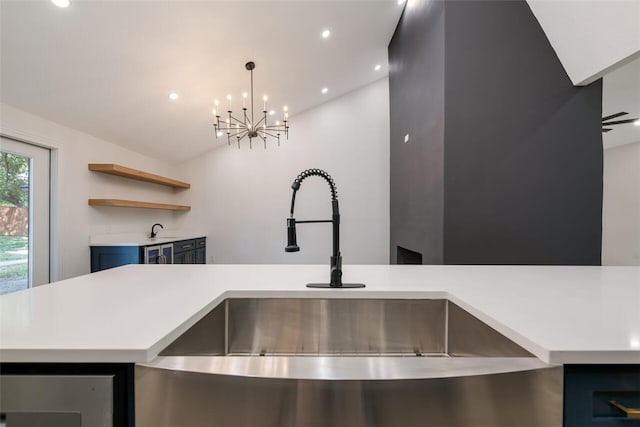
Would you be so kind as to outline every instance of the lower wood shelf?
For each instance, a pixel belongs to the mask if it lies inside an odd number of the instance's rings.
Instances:
[[[156,209],[180,211],[191,211],[191,206],[184,205],[168,204],[148,202],[117,199],[88,199],[88,204],[91,206],[125,207],[134,208]]]

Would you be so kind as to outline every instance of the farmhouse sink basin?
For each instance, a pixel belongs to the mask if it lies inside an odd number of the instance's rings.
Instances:
[[[395,356],[452,357],[531,357],[531,354],[454,304],[444,299],[401,300],[397,299],[341,299],[235,298],[226,300],[163,351],[160,356]]]
[[[547,365],[515,343],[450,301],[443,299],[332,299],[307,298],[232,298],[224,301],[167,347],[152,363],[136,365],[136,425],[331,426],[557,426],[562,426],[562,367]],[[523,407],[535,408],[523,416]]]

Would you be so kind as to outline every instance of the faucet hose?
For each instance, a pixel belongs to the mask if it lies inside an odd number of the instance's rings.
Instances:
[[[299,174],[295,179],[291,186],[293,190],[290,213],[291,217],[293,217],[295,202],[296,193],[300,188],[302,181],[311,176],[317,176],[323,178],[328,184],[330,188],[332,201],[337,201],[338,195],[337,189],[335,183],[333,179],[326,171],[319,169],[307,169]]]
[[[299,174],[295,179],[291,187],[295,192],[299,189],[302,182],[307,178],[311,176],[318,176],[324,179],[328,184],[330,188],[331,194],[331,200],[337,200],[337,191],[335,183],[333,179],[327,172],[320,169],[307,169]]]

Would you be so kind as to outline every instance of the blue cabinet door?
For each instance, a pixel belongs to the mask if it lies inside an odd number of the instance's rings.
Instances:
[[[195,256],[196,240],[192,239],[188,240],[178,241],[173,243],[174,257],[173,264],[193,264],[195,261]]]
[[[161,247],[156,247],[151,248],[149,247],[145,248],[145,257],[144,262],[148,264],[159,264],[163,263],[162,260],[162,254]]]
[[[206,252],[205,248],[200,248],[202,249],[196,249],[195,258],[195,264],[205,264],[206,262]]]
[[[195,262],[195,253],[194,249],[189,251],[185,251],[177,253],[174,254],[174,258],[173,263],[176,264],[194,264]]]
[[[161,249],[162,254],[163,258],[163,263],[169,264],[173,264],[173,258],[174,260],[173,251],[173,244],[169,244],[167,245],[163,245]]]
[[[196,244],[195,263],[198,264],[206,264],[206,237],[202,237],[204,238],[200,238],[196,239]]]
[[[142,253],[142,249],[137,246],[91,246],[91,273],[110,268],[116,267],[128,264],[138,264],[143,262]]]
[[[640,426],[640,418],[627,418],[622,411],[615,408],[610,402],[616,401],[630,408],[640,408],[640,364],[636,365],[564,365],[564,427],[623,427]]]

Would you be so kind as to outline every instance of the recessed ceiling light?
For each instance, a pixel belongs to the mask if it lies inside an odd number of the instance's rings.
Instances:
[[[61,8],[67,8],[70,4],[70,0],[51,0],[52,3],[57,6]]]
[[[179,97],[178,93],[174,92],[171,92],[169,95],[169,99],[173,100],[177,100]]]
[[[321,92],[323,93],[321,94],[326,94],[328,92],[328,88],[327,87],[323,87],[325,88],[322,88]]]
[[[402,5],[404,2],[404,0],[398,0],[397,3],[398,5]]]
[[[375,66],[374,69],[376,71],[378,71],[382,68],[380,64],[379,64]]]
[[[323,30],[321,34],[322,38],[326,39],[327,38],[329,37],[331,33],[330,30],[326,29],[324,30]]]
[[[275,110],[272,110],[270,111],[269,112],[270,115],[275,115]]]
[[[640,119],[638,120],[637,120],[634,122],[633,122],[635,126],[640,126]]]

